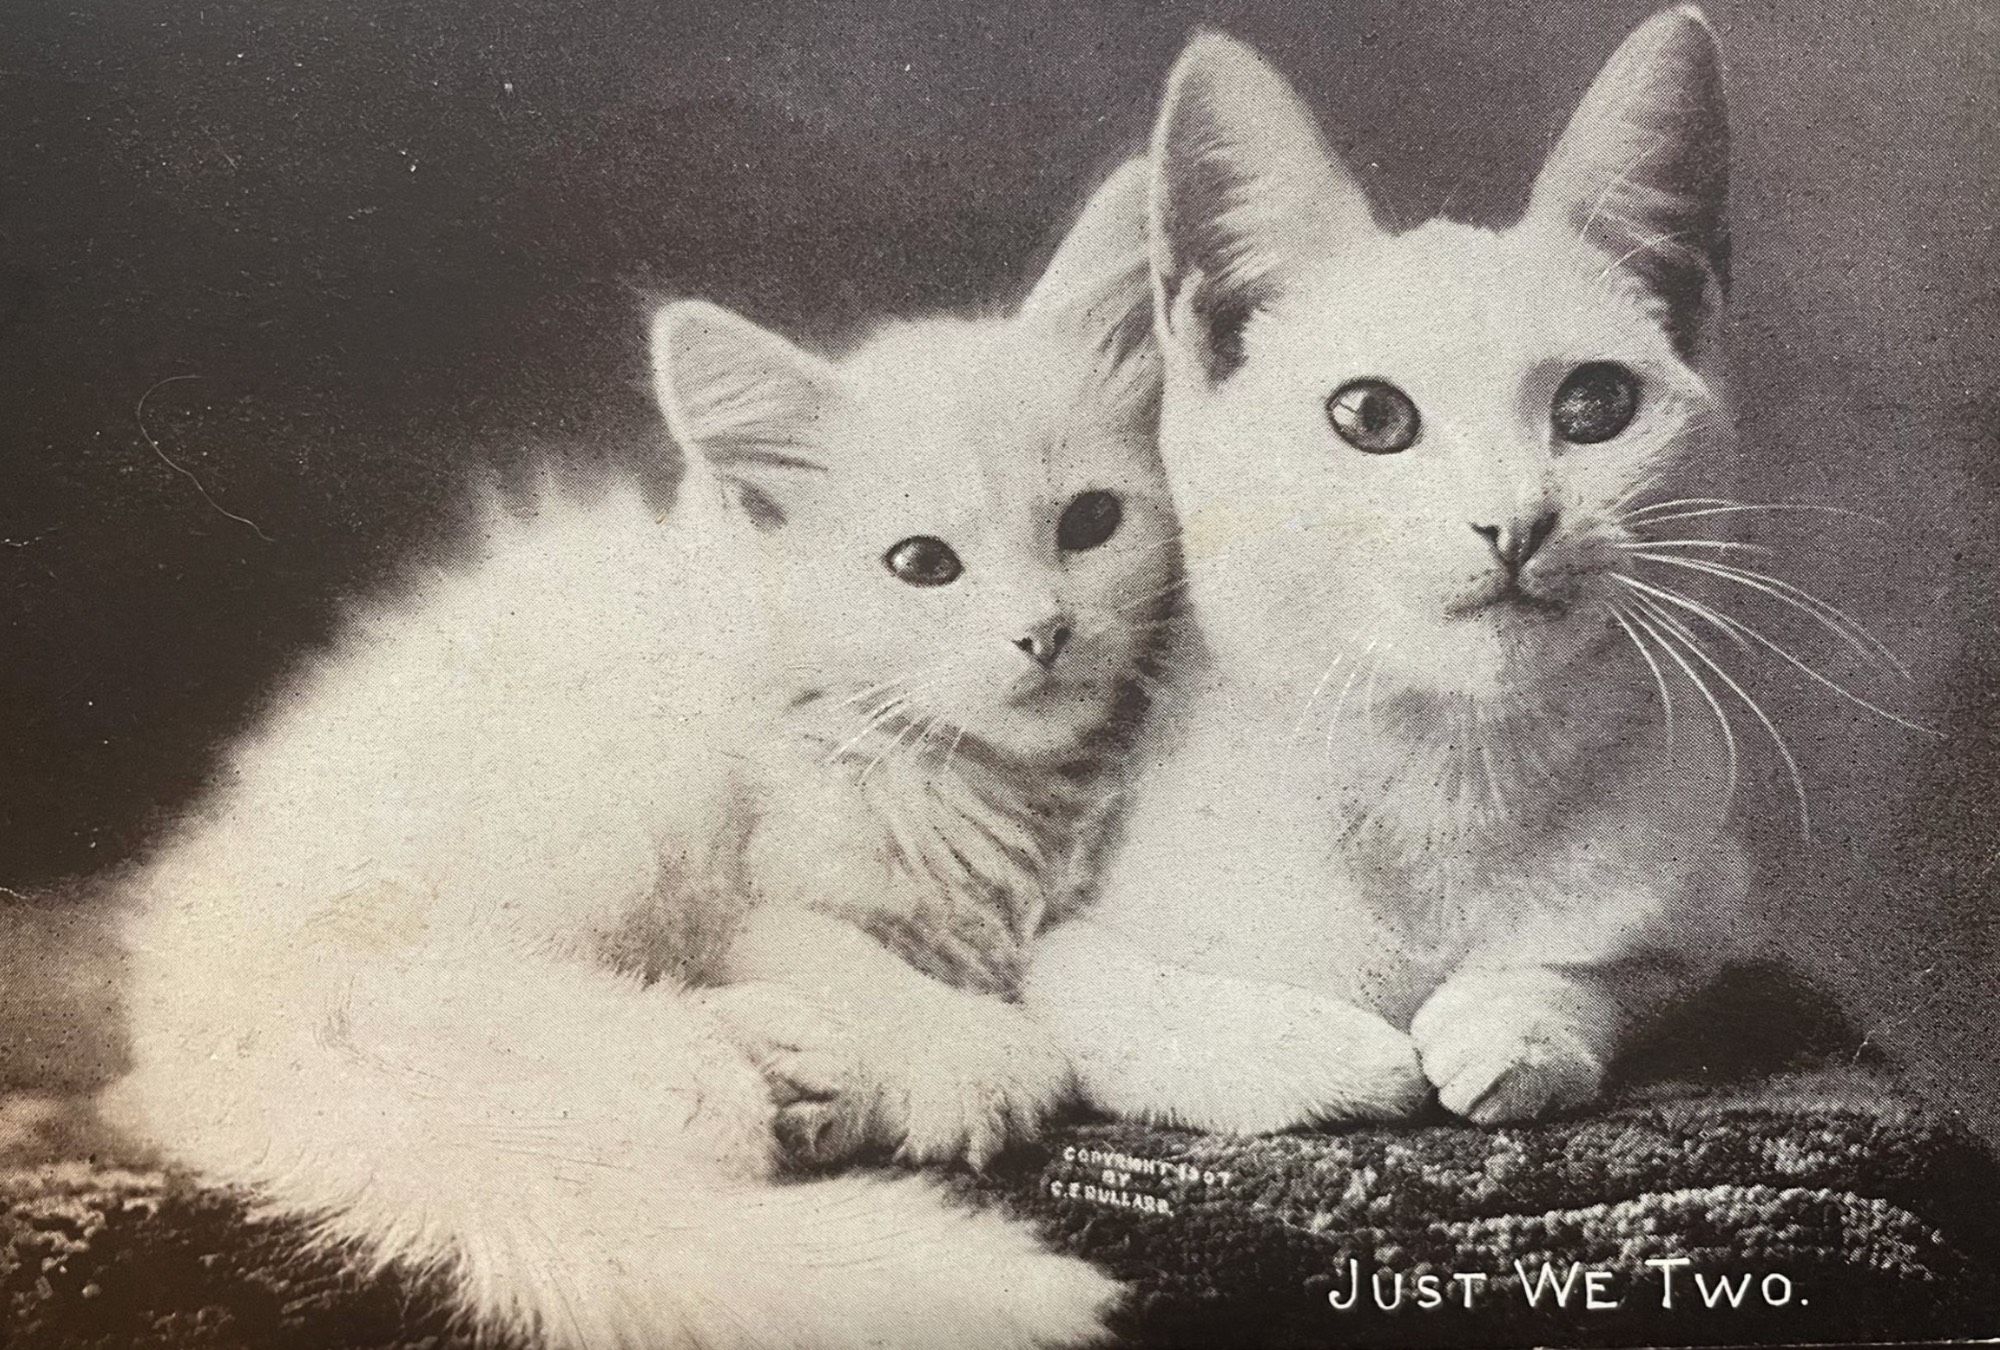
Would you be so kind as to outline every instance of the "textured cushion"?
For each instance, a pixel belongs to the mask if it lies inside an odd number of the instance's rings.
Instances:
[[[1754,975],[1661,1035],[1640,1060],[1651,1071],[1607,1109],[1530,1128],[1483,1131],[1437,1120],[1384,1129],[1246,1139],[1115,1123],[1072,1123],[958,1187],[969,1203],[1002,1205],[1037,1223],[1052,1243],[1096,1260],[1135,1287],[1119,1327],[1134,1342],[1162,1344],[1603,1344],[1897,1339],[2000,1332],[1994,1273],[2000,1269],[2000,1171],[1978,1140],[1899,1095],[1888,1078],[1846,1056],[1828,1066],[1828,1023],[1794,999],[1772,1002],[1770,981]],[[253,1216],[239,1197],[97,1162],[0,1172],[0,1344],[27,1347],[469,1346],[420,1281],[353,1278],[333,1255],[304,1253],[292,1224]],[[1544,1263],[1559,1282],[1574,1264],[1605,1270],[1602,1297],[1623,1297],[1617,1310],[1586,1310],[1580,1270],[1566,1309],[1528,1306],[1519,1276],[1536,1280]],[[1401,1309],[1335,1311],[1328,1292],[1347,1293],[1351,1260],[1390,1294],[1394,1272],[1406,1278]],[[1771,1072],[1768,1048],[1816,1041],[1819,1067]],[[1751,1276],[1743,1306],[1705,1310],[1694,1275],[1738,1289]],[[1675,1309],[1661,1309],[1662,1275],[1645,1258],[1677,1258]],[[1418,1312],[1417,1276],[1437,1278],[1446,1307]],[[1472,1312],[1457,1308],[1457,1272],[1483,1276]]]

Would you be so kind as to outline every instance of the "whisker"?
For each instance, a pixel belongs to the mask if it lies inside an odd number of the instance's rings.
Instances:
[[[1824,599],[1776,576],[1736,567],[1713,560],[1658,557],[1647,560],[1682,567],[1720,577],[1766,594],[1807,614],[1865,656],[1878,655],[1906,681],[1914,682],[1909,670],[1882,641],[1856,619]]]
[[[1799,809],[1802,835],[1808,843],[1812,839],[1809,809],[1801,773],[1797,761],[1772,720],[1736,679],[1708,654],[1684,625],[1674,624],[1674,628],[1688,648],[1689,652],[1711,669],[1737,696],[1766,729],[1789,773]],[[1639,602],[1664,623],[1668,618],[1655,603],[1642,597]]]
[[[1624,632],[1650,671],[1662,698],[1664,729],[1667,753],[1671,755],[1675,740],[1675,716],[1672,698],[1662,670],[1657,661],[1646,647],[1639,634],[1623,613],[1614,605],[1607,605],[1607,611]]]
[[[908,691],[875,709],[866,717],[860,730],[849,740],[830,753],[823,762],[830,765],[839,761],[848,752],[902,709],[908,706],[915,691]]]
[[[1692,613],[1736,639],[1739,645],[1747,638],[1770,650],[1809,678],[1857,706],[1907,729],[1942,739],[1941,734],[1887,710],[1852,692],[1805,663],[1786,648],[1745,623],[1668,589],[1652,586],[1635,578],[1620,576],[1620,580]]]
[[[1620,542],[1617,547],[1629,551],[1650,548],[1710,548],[1725,552],[1732,551],[1750,552],[1769,555],[1775,552],[1771,546],[1732,540],[1698,539],[1655,539],[1639,537],[1630,542]]]
[[[1740,755],[1738,745],[1724,708],[1708,685],[1686,660],[1646,618],[1635,612],[1630,614],[1631,621],[1655,639],[1661,649],[1682,671],[1712,710],[1724,739],[1727,758],[1727,783],[1725,791],[1725,807],[1734,800],[1739,778]]]
[[[1860,520],[1885,529],[1893,528],[1889,522],[1873,515],[1845,508],[1811,503],[1775,503],[1761,504],[1732,502],[1720,499],[1689,499],[1685,502],[1661,503],[1627,514],[1626,520],[1635,519],[1646,513],[1672,506],[1688,505],[1699,508],[1647,516],[1649,524],[1722,515],[1750,513],[1815,512]]]
[[[1288,739],[1296,741],[1304,727],[1313,706],[1329,682],[1335,670],[1345,658],[1345,652],[1337,652],[1308,696],[1300,715]]]
[[[891,741],[858,775],[857,781],[864,782],[902,743],[904,738],[922,724],[914,718],[897,732]]]
[[[1632,510],[1625,515],[1625,519],[1636,519],[1659,511],[1677,507],[1720,506],[1737,507],[1745,505],[1732,499],[1712,497],[1687,497],[1653,502]]]
[[[1361,655],[1352,667],[1332,710],[1324,736],[1323,758],[1330,759],[1332,752],[1335,733],[1343,713],[1346,702],[1362,672],[1362,663],[1367,662],[1372,676],[1374,665],[1373,654],[1380,638],[1371,638]]]

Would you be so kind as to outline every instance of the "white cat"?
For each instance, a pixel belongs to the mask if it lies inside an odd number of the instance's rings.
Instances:
[[[919,1178],[774,1183],[774,1124],[809,1155],[878,1140],[919,1159],[982,1154],[1069,1088],[1067,1066],[1044,1032],[1002,998],[1078,821],[1173,563],[1174,537],[1153,446],[1159,373],[1147,334],[1143,172],[1130,165],[1106,183],[1016,316],[890,324],[841,361],[822,360],[711,304],[669,303],[652,327],[658,393],[688,472],[664,517],[635,487],[541,495],[525,514],[493,510],[479,563],[432,577],[361,618],[233,754],[209,803],[129,884],[132,1071],[103,1101],[112,1120],[210,1181],[243,1185],[374,1263],[443,1269],[476,1320],[564,1347],[1044,1346],[1093,1338],[1114,1283],[999,1217],[955,1209]],[[761,1069],[792,1089],[781,1116]]]
[[[1679,8],[1649,21],[1613,56],[1550,156],[1521,222],[1497,233],[1439,219],[1399,235],[1384,230],[1292,91],[1254,52],[1218,34],[1198,35],[1175,67],[1152,146],[1156,328],[1167,366],[1161,449],[1184,530],[1188,626],[1095,907],[1042,945],[1026,997],[1074,1047],[1084,1088],[1104,1108],[1250,1132],[1326,1118],[1401,1115],[1434,1087],[1445,1108],[1481,1122],[1521,1119],[1590,1100],[1619,1045],[1662,1001],[1724,960],[1738,929],[1746,867],[1726,822],[1737,751],[1723,724],[1664,718],[1669,676],[1710,702],[1725,679],[1696,639],[1703,621],[1635,570],[1646,531],[1678,519],[1668,498],[1722,486],[1735,453],[1716,362],[1715,324],[1726,273],[1727,127],[1715,37],[1697,11]]]

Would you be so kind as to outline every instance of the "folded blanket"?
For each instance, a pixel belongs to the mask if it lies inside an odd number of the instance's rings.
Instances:
[[[1709,1007],[1700,1034],[1669,1026],[1648,1059],[1670,1076],[1625,1088],[1610,1108],[1532,1127],[1483,1131],[1439,1119],[1395,1127],[1246,1139],[1114,1122],[1072,1123],[954,1186],[968,1203],[1001,1205],[1037,1224],[1052,1244],[1097,1261],[1134,1287],[1118,1328],[1135,1345],[1358,1345],[1754,1343],[1933,1337],[2000,1333],[2000,1169],[1972,1135],[1904,1098],[1880,1071],[1842,1059],[1780,1073],[1726,1061],[1747,1045],[1779,1044],[1776,1015],[1753,1004],[1737,1009],[1761,1028],[1748,1042]],[[242,1198],[152,1172],[76,1162],[0,1174],[0,1342],[14,1348],[337,1347],[408,1350],[473,1344],[421,1279],[358,1279],[327,1254],[305,1254],[293,1224],[253,1214]]]
[[[1991,1156],[1968,1134],[1913,1107],[1868,1075],[1836,1070],[1790,1077],[1736,1092],[1656,1089],[1591,1118],[1493,1132],[1452,1126],[1254,1139],[1220,1137],[1120,1123],[1073,1129],[976,1188],[1040,1222],[1054,1244],[1097,1260],[1137,1289],[1120,1326],[1137,1343],[1196,1345],[1680,1344],[1915,1339],[2000,1332],[1993,1276],[2000,1263],[1994,1208],[2000,1185]]]

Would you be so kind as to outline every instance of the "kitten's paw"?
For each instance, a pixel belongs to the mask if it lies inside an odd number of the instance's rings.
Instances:
[[[1424,1073],[1437,1088],[1440,1102],[1450,1112],[1483,1125],[1536,1119],[1587,1104],[1598,1096],[1606,1067],[1574,1005],[1574,990],[1557,974],[1538,972],[1495,972],[1451,980],[1437,990],[1413,1018],[1411,1033],[1421,1051]]]
[[[980,1167],[1011,1140],[1031,1132],[1044,1114],[1069,1092],[1073,1082],[1067,1060],[1049,1036],[1017,1007],[996,999],[943,989],[917,1009],[899,1005],[848,1018],[781,984],[745,983],[705,994],[744,1051],[764,1074],[778,1108],[775,1130],[782,1153],[796,1165],[821,1166],[844,1161],[871,1145],[893,1148],[899,1161],[922,1164],[961,1160]]]
[[[892,1057],[884,1063],[875,1124],[884,1141],[896,1145],[898,1161],[917,1164],[964,1160],[977,1169],[1013,1140],[1033,1134],[1043,1117],[1074,1090],[1070,1062],[1047,1031],[1016,1006],[997,999],[954,992],[929,1018],[912,1020],[895,1029]]]

